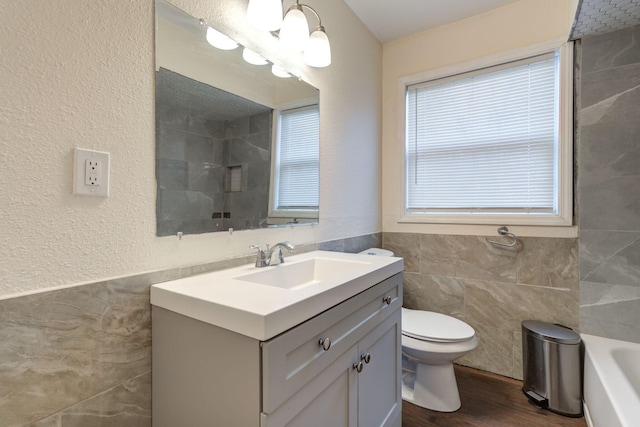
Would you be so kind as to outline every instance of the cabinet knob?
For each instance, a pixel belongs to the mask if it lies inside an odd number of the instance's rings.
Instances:
[[[325,337],[327,338],[322,338],[319,340],[319,344],[322,348],[325,351],[329,350],[331,346],[331,341],[329,337]]]
[[[364,364],[368,364],[369,363],[371,359],[371,355],[368,353],[360,355],[362,356],[359,358],[366,363]]]
[[[388,305],[390,305],[392,300],[392,297],[391,296],[387,296],[383,298],[383,301]]]
[[[362,362],[358,362],[353,364],[353,369],[355,369],[358,373],[362,372],[363,368],[363,364]]]

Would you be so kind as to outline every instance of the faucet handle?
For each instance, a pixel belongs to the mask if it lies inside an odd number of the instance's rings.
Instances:
[[[257,249],[257,255],[255,265],[257,267],[264,267],[268,265],[268,263],[266,259],[266,254],[264,250],[258,245],[250,245],[250,248],[255,249]]]

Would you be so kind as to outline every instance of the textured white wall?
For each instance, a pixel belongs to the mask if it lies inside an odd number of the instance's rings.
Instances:
[[[381,97],[381,46],[341,0],[325,0],[312,3],[322,17],[333,47],[333,66],[319,70],[300,68],[303,75],[321,91],[321,216],[319,226],[279,230],[260,230],[185,236],[180,242],[176,237],[155,237],[154,34],[154,8],[152,0],[119,0],[96,2],[26,0],[0,3],[0,269],[0,298],[51,288],[173,267],[184,266],[249,254],[248,244],[290,240],[296,244],[328,240],[380,231]],[[274,57],[278,48],[270,36],[252,29],[243,21],[247,0],[175,0],[175,5],[209,22],[258,52]],[[111,195],[108,199],[72,196],[72,167],[74,146],[111,152]],[[288,56],[280,58],[284,65],[297,65],[298,59]]]
[[[577,6],[577,0],[522,0],[476,16],[387,43],[383,47],[383,231],[444,234],[497,235],[495,226],[398,223],[404,164],[403,150],[404,142],[401,138],[398,93],[400,89],[399,80],[402,77],[461,63],[561,38],[568,39]],[[522,236],[576,237],[577,227],[510,227],[510,231]]]

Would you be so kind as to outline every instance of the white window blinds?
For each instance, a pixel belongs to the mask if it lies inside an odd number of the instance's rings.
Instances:
[[[277,210],[317,210],[319,203],[319,110],[317,105],[281,111],[279,121],[279,145],[277,149],[277,190],[275,194],[275,206]]]
[[[558,100],[557,59],[554,53],[525,60],[407,87],[406,160],[406,212],[477,213],[556,213],[556,165],[558,118]]]

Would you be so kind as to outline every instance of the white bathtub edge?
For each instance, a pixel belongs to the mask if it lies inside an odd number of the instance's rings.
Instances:
[[[584,395],[585,409],[589,408],[590,427],[637,427],[637,421],[640,417],[640,399],[633,389],[626,376],[614,359],[612,351],[622,349],[630,349],[640,354],[640,344],[606,338],[584,334],[580,334],[585,347],[584,374]]]
[[[583,406],[584,416],[588,427],[594,427],[593,423],[591,419],[586,401],[583,401]]]

